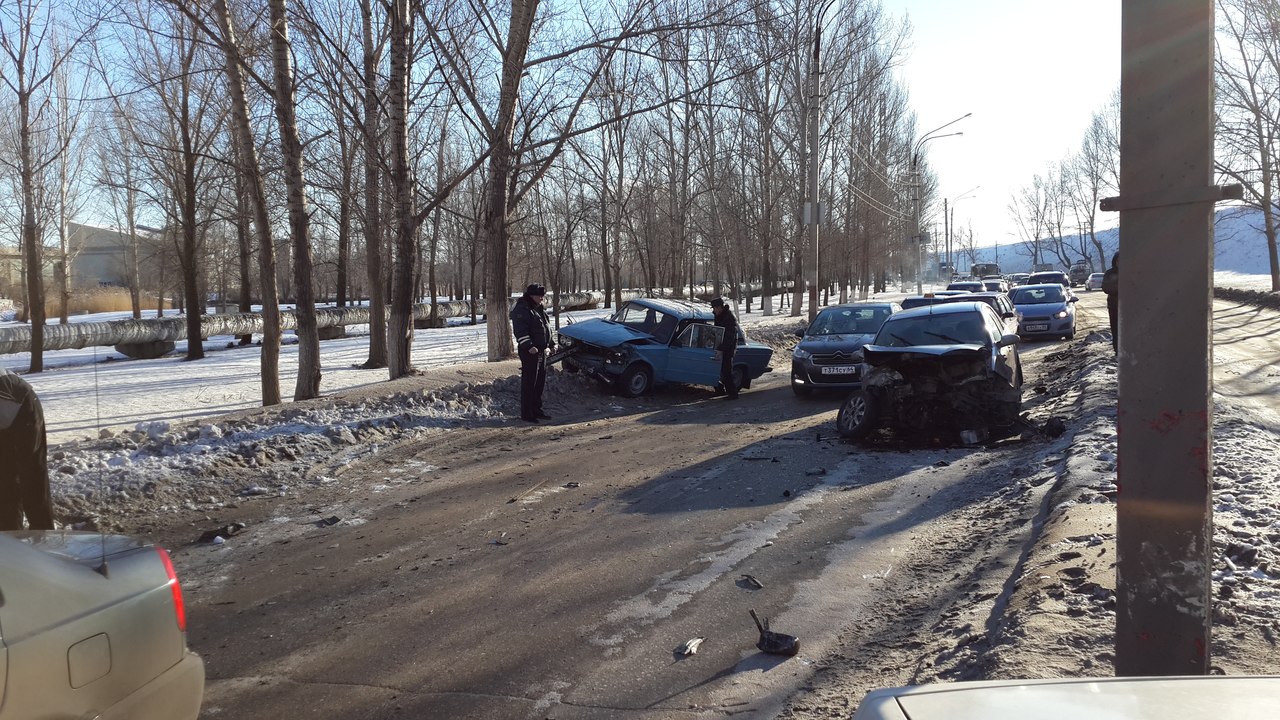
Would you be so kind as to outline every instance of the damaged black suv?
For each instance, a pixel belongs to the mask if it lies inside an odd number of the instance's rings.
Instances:
[[[883,427],[903,430],[954,431],[965,444],[987,439],[992,431],[1010,428],[1017,423],[1021,407],[1022,370],[1018,353],[1018,336],[1005,333],[1003,320],[985,302],[960,302],[916,308],[892,315],[880,329],[872,343],[863,347],[863,386],[849,395],[840,407],[836,427],[843,437],[858,440]]]

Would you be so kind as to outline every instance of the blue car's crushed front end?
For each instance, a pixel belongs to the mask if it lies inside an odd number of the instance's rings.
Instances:
[[[657,345],[656,341],[648,335],[608,319],[593,319],[561,327],[558,336],[559,350],[552,360],[563,359],[565,366],[570,369],[583,372],[605,381],[615,381],[637,354],[636,345]]]

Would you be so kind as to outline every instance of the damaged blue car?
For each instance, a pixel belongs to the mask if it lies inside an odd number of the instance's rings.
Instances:
[[[584,372],[611,385],[621,395],[633,397],[648,393],[656,384],[675,383],[714,386],[718,383],[720,363],[715,359],[715,350],[724,331],[713,324],[713,316],[708,305],[685,301],[642,298],[624,302],[611,317],[584,321],[564,326],[559,330],[557,351],[547,363],[563,362],[566,370]],[[740,328],[734,360],[734,378],[740,389],[749,388],[752,380],[771,370],[772,349],[766,345],[747,341]]]

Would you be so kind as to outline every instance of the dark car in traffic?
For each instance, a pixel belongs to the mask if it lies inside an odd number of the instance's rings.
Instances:
[[[808,327],[797,332],[800,341],[793,351],[791,385],[793,392],[800,397],[821,389],[846,389],[857,387],[861,382],[862,346],[873,338],[885,320],[902,308],[895,302],[867,302],[846,304],[822,309]]]
[[[560,349],[547,360],[549,364],[563,360],[567,370],[584,372],[608,384],[623,396],[633,397],[645,394],[659,383],[677,383],[716,386],[719,381],[720,363],[714,355],[725,330],[713,324],[714,317],[707,304],[651,298],[637,298],[623,303],[611,317],[593,319],[564,326],[558,332]],[[766,345],[748,341],[740,326],[732,370],[738,388],[749,388],[752,381],[769,370],[772,349]]]
[[[1051,283],[1059,284],[1068,289],[1072,287],[1071,281],[1067,273],[1060,271],[1043,271],[1032,273],[1022,285],[1031,285]]]
[[[1004,333],[1004,322],[988,304],[980,302],[959,302],[926,306],[897,313],[886,320],[872,343],[863,347],[864,362],[862,387],[852,392],[842,404],[837,417],[837,430],[843,437],[855,440],[865,438],[877,429],[955,432],[963,443],[984,441],[993,430],[1004,430],[1015,426],[1021,409],[1022,370],[1018,350],[1018,335]]]

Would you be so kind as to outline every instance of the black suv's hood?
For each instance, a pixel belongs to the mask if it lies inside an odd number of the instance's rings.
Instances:
[[[859,349],[874,339],[874,334],[835,334],[831,335],[823,335],[805,336],[796,347],[812,353],[833,353],[839,351],[850,353]]]

